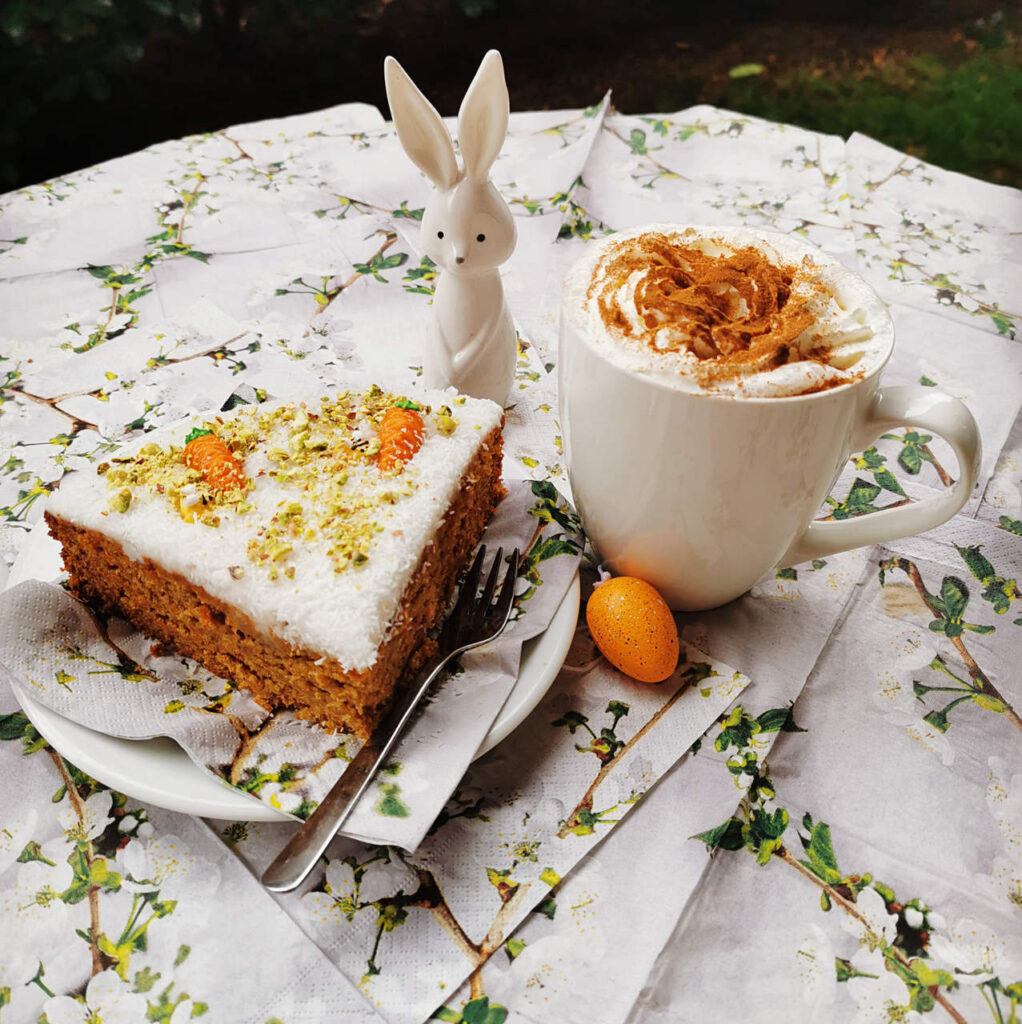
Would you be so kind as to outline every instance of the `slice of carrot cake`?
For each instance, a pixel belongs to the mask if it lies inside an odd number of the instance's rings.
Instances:
[[[411,400],[373,387],[363,393],[341,392],[306,403],[269,403],[181,423],[154,432],[95,468],[68,475],[50,499],[45,519],[61,544],[72,591],[87,603],[129,619],[137,628],[249,691],[267,708],[292,707],[298,716],[365,737],[371,732],[404,670],[445,608],[458,572],[474,548],[501,495],[502,411],[495,403],[434,391]]]

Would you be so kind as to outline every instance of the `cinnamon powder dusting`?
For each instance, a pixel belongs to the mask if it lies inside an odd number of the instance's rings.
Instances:
[[[806,350],[804,334],[816,321],[809,300],[826,288],[812,279],[813,264],[808,258],[799,266],[774,264],[759,250],[751,245],[711,255],[694,246],[687,247],[659,233],[650,232],[612,245],[602,258],[589,287],[587,299],[596,301],[601,318],[611,334],[632,338],[657,353],[687,349],[700,360],[695,374],[703,384],[745,377],[751,372],[767,371],[789,362],[807,360],[826,363],[826,351]],[[637,270],[640,274],[629,309],[622,308],[620,294],[623,285]],[[792,284],[799,277],[799,290],[793,294]]]

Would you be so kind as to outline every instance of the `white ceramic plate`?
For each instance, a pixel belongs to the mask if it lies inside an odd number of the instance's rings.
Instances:
[[[28,718],[48,743],[79,768],[106,785],[133,798],[168,809],[215,819],[262,821],[291,820],[284,813],[227,785],[195,764],[173,740],[164,737],[146,740],[119,739],[87,728],[57,714],[15,687],[15,693]],[[519,677],[475,757],[481,756],[509,735],[526,718],[547,691],[563,663],[575,631],[580,599],[580,586],[577,574],[546,631],[523,645]],[[12,572],[11,584],[34,573]]]

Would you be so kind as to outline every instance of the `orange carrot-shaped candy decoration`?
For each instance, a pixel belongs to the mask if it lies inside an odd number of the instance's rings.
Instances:
[[[425,426],[419,411],[419,406],[407,400],[402,400],[383,412],[378,435],[380,446],[378,466],[382,473],[392,470],[399,464],[407,464],[412,458],[421,446],[425,438]]]
[[[247,479],[241,465],[229,448],[223,441],[209,430],[195,428],[187,435],[184,453],[186,465],[190,468],[199,471],[208,485],[216,490],[225,491],[236,489],[244,491],[247,485]]]

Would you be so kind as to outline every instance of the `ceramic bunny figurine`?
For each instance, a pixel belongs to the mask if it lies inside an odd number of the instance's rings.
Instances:
[[[394,58],[385,58],[386,93],[399,139],[408,156],[437,187],[425,207],[422,223],[424,252],[441,268],[433,301],[433,315],[424,362],[424,380],[428,387],[453,387],[474,397],[489,398],[504,407],[511,391],[517,356],[516,331],[505,300],[498,267],[510,257],[516,242],[516,230],[511,211],[489,179],[489,171],[503,144],[509,120],[509,101],[500,54],[492,49],[485,56],[459,109],[458,126],[463,168],[459,168],[451,138],[439,114]]]

